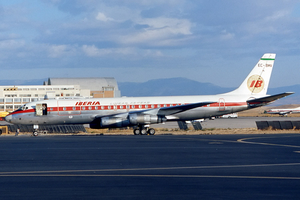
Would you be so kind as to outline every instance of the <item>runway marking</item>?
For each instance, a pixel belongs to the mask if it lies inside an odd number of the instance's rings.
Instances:
[[[209,142],[209,144],[224,144],[221,142],[213,141],[215,142]]]
[[[40,175],[38,174],[45,176],[45,174],[50,176],[51,174],[54,175],[58,175],[61,173],[79,173],[94,172],[92,173],[101,172],[110,172],[141,171],[145,171],[166,170],[175,170],[196,169],[206,169],[227,168],[240,168],[245,167],[243,168],[250,167],[263,167],[284,166],[295,166],[300,165],[300,163],[280,163],[278,164],[262,164],[242,165],[231,165],[211,166],[200,166],[180,167],[170,167],[150,168],[137,168],[117,169],[100,169],[80,170],[66,170],[46,171],[30,171],[10,172],[0,172],[0,177],[3,176],[27,176]]]
[[[198,141],[212,141],[208,143],[217,143],[221,144],[222,142],[222,144],[225,143],[240,143],[236,140],[230,140],[214,139],[200,139],[196,138],[198,139],[192,138],[181,138],[177,140],[183,140]]]
[[[263,145],[274,146],[289,147],[296,148],[300,148],[300,146],[294,145],[290,145],[278,144],[268,143],[256,142],[252,142],[246,141],[244,140],[258,139],[265,138],[263,139],[268,138],[275,138],[273,137],[254,137],[250,138],[245,138],[239,139],[236,141],[241,143],[256,144]]]

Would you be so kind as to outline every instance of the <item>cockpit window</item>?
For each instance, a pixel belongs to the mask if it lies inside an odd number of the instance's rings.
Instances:
[[[18,109],[21,110],[28,110],[28,106],[24,105],[23,105]]]

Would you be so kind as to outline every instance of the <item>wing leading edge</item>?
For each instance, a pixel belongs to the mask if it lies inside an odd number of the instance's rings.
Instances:
[[[166,107],[160,108],[157,114],[160,115],[171,115],[186,111],[192,109],[208,105],[217,102],[198,102],[200,103],[196,103],[181,105],[170,107]]]

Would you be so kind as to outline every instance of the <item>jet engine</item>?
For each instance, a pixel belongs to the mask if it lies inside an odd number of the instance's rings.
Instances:
[[[128,119],[126,119],[118,117],[105,117],[101,118],[100,122],[100,126],[104,128],[113,127],[111,128],[115,127],[119,128],[120,127],[124,127],[129,126],[129,122]]]
[[[130,124],[135,125],[141,125],[152,124],[161,123],[167,121],[165,117],[164,116],[152,115],[142,114],[138,114],[134,113],[136,114],[131,114],[128,116]]]
[[[164,116],[154,115],[138,114],[134,113],[136,114],[130,114],[126,117],[128,118],[116,117],[112,117],[114,116],[108,117],[103,117],[94,121],[90,124],[90,128],[96,128],[94,129],[105,128],[118,128],[130,126],[143,125],[161,123],[167,121],[167,120]]]

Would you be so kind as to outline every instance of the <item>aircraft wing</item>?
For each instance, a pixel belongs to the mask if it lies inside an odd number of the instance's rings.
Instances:
[[[157,114],[160,115],[172,115],[178,113],[195,108],[200,107],[214,103],[217,103],[215,102],[199,102],[201,103],[196,103],[181,105],[170,107],[166,107],[160,108]]]
[[[171,115],[182,112],[195,108],[200,107],[214,103],[217,103],[215,102],[197,102],[199,103],[195,103],[180,105],[169,107],[163,107],[154,109],[144,110],[129,112],[129,114],[139,113],[143,114],[156,115],[161,115],[165,116],[167,115]]]
[[[251,107],[258,107],[264,105],[266,105],[273,102],[274,101],[287,96],[294,94],[294,92],[284,92],[286,93],[275,94],[277,95],[272,95],[260,98],[252,99],[247,101],[248,105]]]
[[[182,105],[180,105],[169,107],[164,107],[152,109],[145,110],[133,111],[128,113],[128,112],[117,114],[102,116],[94,116],[95,119],[98,119],[104,117],[116,117],[125,118],[129,115],[133,114],[160,115],[164,116],[171,115],[189,110],[195,108],[200,107],[214,103],[217,103],[215,102],[202,102],[198,103],[194,103]]]
[[[101,120],[105,118],[109,118],[107,120],[114,120],[116,121],[112,123],[121,123],[117,122],[117,118],[122,119],[121,121],[122,124],[122,120],[126,121],[129,116],[140,115],[149,115],[166,116],[171,115],[182,112],[192,109],[215,103],[216,102],[202,102],[200,103],[194,103],[182,105],[175,106],[169,107],[164,107],[146,110],[141,110],[137,111],[127,112],[117,114],[102,116],[104,115],[100,116],[96,115],[94,117],[93,115],[94,121],[90,123],[90,127],[99,128],[100,128],[100,125],[99,120]]]

